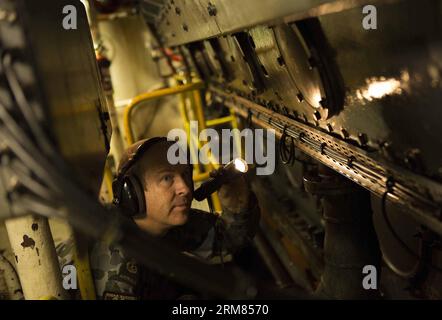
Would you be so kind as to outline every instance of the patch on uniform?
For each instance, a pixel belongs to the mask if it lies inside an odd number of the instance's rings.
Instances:
[[[129,260],[126,264],[127,271],[133,274],[136,274],[138,272],[138,268],[136,264],[135,260],[131,259],[132,260]]]
[[[119,293],[109,292],[107,292],[107,291],[103,293],[103,300],[137,300],[137,297],[133,295]]]

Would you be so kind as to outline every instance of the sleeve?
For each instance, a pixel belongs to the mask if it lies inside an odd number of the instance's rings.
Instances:
[[[74,265],[74,259],[75,243],[72,236],[66,240],[61,242],[56,245],[56,251],[60,268],[63,273],[63,271],[65,266],[70,265]],[[71,289],[67,290],[68,295],[71,300],[81,300],[80,294],[80,290],[78,289]]]
[[[120,247],[109,245],[103,242],[97,242],[92,249],[90,257],[91,267],[94,279],[97,299],[108,300],[135,300],[139,299],[140,281],[140,268],[134,259],[127,258]]]
[[[222,248],[220,248],[221,251],[226,250],[231,253],[235,253],[252,242],[253,238],[256,234],[259,223],[260,215],[260,211],[257,199],[254,193],[250,191],[249,196],[248,207],[244,210],[240,212],[233,212],[223,206],[223,211],[221,216],[218,220],[216,225],[218,242],[220,241]]]
[[[90,252],[90,266],[93,277],[97,299],[110,300],[135,300],[139,298],[140,280],[139,268],[135,261],[126,257],[121,249],[117,247],[108,245],[103,242],[96,242],[93,246]],[[65,265],[74,265],[74,257],[75,243],[72,237],[66,241],[59,243],[56,248],[60,266],[62,270]],[[73,290],[68,290],[72,299],[80,299],[79,289]]]

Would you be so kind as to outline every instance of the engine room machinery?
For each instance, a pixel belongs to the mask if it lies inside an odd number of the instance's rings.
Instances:
[[[0,291],[5,299],[37,299],[47,295],[66,300],[48,218],[66,220],[78,239],[78,250],[89,240],[103,238],[120,244],[145,265],[176,276],[176,280],[198,291],[222,298],[254,298],[279,293],[281,298],[360,299],[442,299],[442,109],[442,2],[438,0],[320,0],[298,1],[276,0],[122,0],[58,1],[0,0],[0,217],[6,223],[0,242],[10,242],[10,249],[0,252]],[[190,120],[185,113],[192,103],[199,107],[190,112],[202,127],[211,126],[218,130],[228,127],[275,130],[276,138],[276,168],[274,174],[254,177],[252,184],[261,208],[261,223],[250,253],[270,277],[259,282],[258,267],[245,262],[235,271],[204,265],[175,252],[122,220],[117,209],[108,209],[99,198],[114,176],[122,149],[146,136],[155,124],[164,135],[169,116],[156,113],[168,103],[173,105],[174,117]],[[78,261],[85,271],[79,278],[82,299],[95,298],[88,285],[87,257],[79,253]],[[160,86],[150,90],[137,90],[131,79],[138,79],[142,89],[148,78],[144,74],[156,79]],[[76,13],[75,28],[65,29],[63,20],[73,9]],[[28,270],[41,270],[40,283]],[[376,279],[367,284],[364,279],[374,271]],[[141,104],[149,104],[148,111],[141,112]],[[216,209],[216,197],[208,201]]]

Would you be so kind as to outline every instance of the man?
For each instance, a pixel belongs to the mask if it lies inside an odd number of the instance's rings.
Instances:
[[[167,151],[173,143],[164,138],[153,138],[136,143],[125,151],[120,162],[117,178],[114,183],[114,202],[143,230],[161,239],[181,251],[210,263],[223,263],[231,260],[232,254],[248,244],[252,239],[259,222],[259,210],[256,199],[243,176],[222,186],[218,192],[223,211],[221,216],[190,208],[193,196],[192,166],[188,164],[171,165],[167,158]],[[110,247],[103,243],[96,243],[91,253],[90,258],[98,299],[176,299],[190,293],[188,289],[182,288],[150,270],[139,265],[134,260],[127,257],[119,247]],[[62,264],[69,260],[66,256],[69,248],[66,244],[56,248],[64,257]]]

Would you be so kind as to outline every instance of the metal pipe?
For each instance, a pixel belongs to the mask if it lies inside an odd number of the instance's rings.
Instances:
[[[4,277],[3,278],[5,288],[7,292],[7,300],[23,300],[23,293],[21,285],[17,274],[11,262],[6,259],[1,253],[0,256],[0,278]]]
[[[231,116],[227,116],[225,117],[219,118],[207,120],[206,123],[206,127],[209,127],[214,126],[231,122],[233,119],[233,117]]]
[[[274,278],[276,283],[279,288],[285,288],[291,286],[293,282],[281,263],[278,257],[273,250],[273,249],[269,244],[264,236],[262,230],[258,229],[253,242],[261,257],[263,258],[264,262]]]
[[[12,249],[15,255],[17,270],[22,287],[24,296],[26,300],[35,300],[45,296],[52,296],[58,299],[68,299],[67,293],[62,286],[62,276],[53,240],[48,221],[45,217],[29,215],[24,217],[9,219],[5,221],[6,228]]]
[[[380,273],[381,252],[372,219],[372,214],[370,198],[370,193],[348,180],[343,178],[333,171],[324,166],[320,166],[318,175],[311,177],[304,177],[304,185],[307,192],[320,195],[322,200],[325,225],[324,256],[325,264],[317,294],[330,298],[339,299],[366,299],[379,297],[379,286],[375,289],[366,290],[363,286],[363,266],[372,265],[377,269],[377,283],[379,283]]]
[[[293,262],[280,240],[275,234],[275,232],[266,224],[262,222],[261,226],[267,240],[271,245],[273,249],[277,254],[281,262],[289,274],[294,283],[299,286],[305,289],[307,292],[312,293],[313,291],[312,285],[307,278],[304,271],[297,265]]]
[[[85,238],[79,234],[74,232],[75,236],[75,247],[73,259],[77,270],[77,276],[79,285],[80,293],[82,300],[96,300],[96,294],[94,280],[91,271],[89,257],[88,247],[87,242]]]

